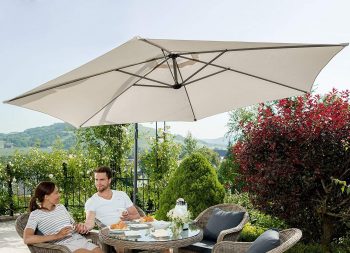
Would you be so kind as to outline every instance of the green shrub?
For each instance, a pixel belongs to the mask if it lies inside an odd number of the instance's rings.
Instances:
[[[323,248],[321,244],[313,243],[309,244],[297,243],[297,244],[287,251],[285,252],[288,253],[328,253],[329,251],[327,251]],[[330,252],[333,253],[350,253],[349,248],[342,247],[341,245],[335,245],[331,247],[330,246]]]
[[[280,229],[284,229],[288,227],[285,221],[284,221],[280,219],[264,213],[258,210],[254,209],[254,207],[250,200],[250,196],[247,192],[241,193],[235,192],[237,193],[231,194],[226,194],[224,201],[226,203],[234,203],[246,208],[249,214],[249,219],[251,224],[265,229],[274,228]]]
[[[171,177],[167,186],[160,198],[160,207],[155,216],[159,219],[166,219],[167,212],[174,207],[177,199],[183,197],[188,204],[188,208],[192,214],[192,218],[194,218],[203,210],[213,205],[224,202],[223,201],[225,193],[223,186],[219,183],[215,169],[204,156],[198,153],[193,153],[181,162],[179,167]]]
[[[280,219],[264,213],[260,211],[254,209],[249,211],[250,219],[250,220],[253,225],[261,227],[267,229],[271,228],[284,229],[288,227],[285,221],[284,221]]]
[[[225,195],[224,202],[227,203],[234,203],[243,207],[248,211],[254,208],[252,203],[251,202],[249,195],[247,192],[243,192],[241,193],[237,192],[235,193],[229,193]]]
[[[243,228],[241,234],[240,232],[239,241],[246,242],[251,242],[253,241],[262,234],[265,230],[264,228],[258,226],[254,226],[250,223],[248,222]]]

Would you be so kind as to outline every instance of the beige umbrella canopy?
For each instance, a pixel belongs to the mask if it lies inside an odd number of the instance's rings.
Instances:
[[[4,102],[45,113],[78,127],[125,123],[164,121],[195,121],[219,113],[265,101],[269,101],[310,92],[315,78],[331,59],[348,44],[309,44],[200,41],[145,39],[137,37],[93,60],[69,72],[19,96]]]

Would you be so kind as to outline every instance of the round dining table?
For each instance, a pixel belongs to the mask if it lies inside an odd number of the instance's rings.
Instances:
[[[188,229],[182,230],[179,236],[174,236],[169,228],[158,233],[156,233],[161,231],[154,230],[150,224],[144,226],[140,226],[129,224],[127,229],[123,231],[114,230],[107,227],[104,228],[99,231],[99,237],[101,242],[114,247],[119,252],[123,251],[126,252],[133,249],[152,251],[167,251],[178,252],[178,248],[187,246],[200,241],[203,239],[203,233],[201,229],[194,225],[190,225]]]

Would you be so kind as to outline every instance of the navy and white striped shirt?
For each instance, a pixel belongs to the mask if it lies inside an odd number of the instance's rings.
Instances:
[[[45,235],[51,235],[56,234],[63,228],[71,225],[74,223],[74,219],[70,215],[64,205],[58,204],[54,210],[50,211],[39,209],[35,210],[31,212],[27,223],[26,228],[30,228],[34,230],[38,229],[42,233]],[[53,241],[57,244],[63,244],[71,241],[77,239],[81,235],[73,231],[75,237],[69,236],[65,237],[59,240]]]

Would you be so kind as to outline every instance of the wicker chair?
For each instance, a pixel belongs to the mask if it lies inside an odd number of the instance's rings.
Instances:
[[[287,251],[290,248],[298,242],[302,236],[302,234],[301,230],[294,228],[290,228],[292,229],[287,229],[279,232],[281,244],[277,247],[274,249],[267,252],[268,253],[279,253]],[[214,246],[213,251],[213,253],[245,253],[252,244],[252,242],[234,242],[224,241],[219,243],[218,243]]]
[[[31,253],[70,253],[72,252],[65,246],[56,244],[53,243],[48,242],[44,243],[40,243],[29,245],[27,245]],[[16,220],[15,225],[17,233],[23,238],[23,233],[29,218],[29,213],[27,213],[20,215]],[[93,243],[100,246],[102,249],[100,242],[99,243],[98,233],[94,232],[90,232],[90,233],[84,236],[88,239],[91,239]]]
[[[194,222],[197,226],[204,230],[209,218],[212,214],[214,208],[219,208],[225,211],[230,211],[245,212],[245,213],[241,222],[238,226],[225,230],[221,231],[217,239],[216,243],[223,241],[237,241],[240,233],[244,225],[248,222],[249,218],[248,212],[242,207],[238,205],[230,203],[232,204],[220,204],[210,207],[206,209],[198,215]],[[208,246],[210,249],[215,245],[212,242],[211,245],[203,245],[203,241],[192,245],[179,249],[179,252],[183,253],[192,252],[199,252],[195,247],[200,249],[202,247],[206,247],[206,250],[203,249],[203,251],[208,251]]]

